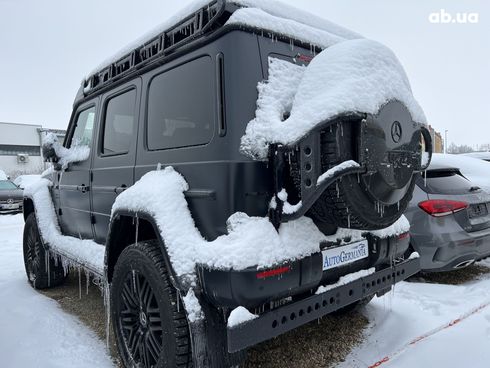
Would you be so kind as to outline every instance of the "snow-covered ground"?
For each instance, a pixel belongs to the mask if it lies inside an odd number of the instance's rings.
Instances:
[[[364,342],[353,350],[341,367],[384,367],[409,368],[419,366],[428,366],[450,368],[464,366],[479,368],[488,366],[488,350],[490,340],[490,274],[485,274],[478,279],[461,285],[447,285],[412,282],[404,282],[396,286],[395,291],[380,298],[375,298],[364,310],[371,323],[364,333]],[[33,290],[26,281],[22,256],[22,237],[23,221],[21,215],[9,216],[0,216],[0,367],[114,367],[102,341],[76,318],[64,312],[56,302]]]
[[[57,303],[32,289],[28,283],[25,275],[22,252],[22,240],[23,222],[22,215],[0,216],[0,367],[35,367],[39,368],[72,367],[113,367],[114,365],[105,347],[105,343],[76,318],[62,311]]]
[[[403,282],[395,287],[395,291],[380,298],[376,298],[366,307],[365,313],[370,321],[370,326],[365,332],[366,337],[361,346],[355,348],[341,366],[342,368],[365,367],[385,367],[408,368],[423,366],[451,368],[461,367],[488,368],[488,348],[490,344],[490,274],[485,274],[477,280],[460,285],[447,285],[412,282]]]

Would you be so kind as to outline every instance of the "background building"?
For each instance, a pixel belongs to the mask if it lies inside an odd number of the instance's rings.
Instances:
[[[436,153],[443,153],[444,149],[444,144],[441,133],[436,131],[429,124],[429,130],[432,138],[433,146],[433,152]]]
[[[60,130],[46,129],[39,125],[0,122],[0,168],[8,175],[12,178],[22,174],[34,174],[42,172],[45,168],[45,164],[42,155],[41,143],[43,136],[49,132],[54,132],[62,142],[66,131]]]

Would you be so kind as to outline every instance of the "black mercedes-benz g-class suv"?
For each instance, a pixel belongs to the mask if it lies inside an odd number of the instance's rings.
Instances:
[[[258,15],[286,22],[289,31],[279,32],[276,21],[266,25],[229,21],[253,2],[215,1],[194,6],[192,11],[99,67],[85,79],[77,95],[63,147],[52,140],[44,144],[45,157],[53,162],[48,202],[27,189],[24,200],[24,248],[27,276],[36,289],[60,284],[66,275],[58,255],[87,267],[106,282],[113,327],[122,361],[128,367],[225,367],[239,364],[247,348],[342,308],[351,307],[390,290],[393,284],[419,271],[417,255],[404,258],[409,243],[408,228],[401,217],[412,195],[415,174],[429,164],[422,151],[430,152],[430,137],[421,123],[415,122],[401,101],[386,101],[376,114],[351,110],[316,125],[294,143],[270,142],[267,157],[251,157],[239,149],[249,121],[254,119],[258,97],[257,86],[268,78],[269,59],[275,58],[306,68],[325,47],[313,46],[293,29],[309,27],[321,35],[329,26],[331,39],[356,38],[347,31],[311,16],[306,18],[264,5]],[[138,207],[114,208],[114,203],[133,189],[146,174],[170,166],[188,182],[184,201],[203,240],[209,242],[228,234],[227,220],[237,212],[269,220],[273,232],[301,218],[311,222],[322,237],[315,251],[271,264],[257,264],[251,267],[214,267],[209,264],[195,264],[194,277],[178,272],[165,226],[156,213]],[[80,247],[105,247],[102,271],[83,263],[80,250],[59,251],[66,244],[75,244],[78,238]],[[166,195],[165,188],[155,185],[140,193],[140,197]],[[50,229],[46,213],[51,207],[55,224]],[[297,234],[300,242],[312,234]],[[284,112],[284,125],[288,119],[288,112]],[[268,2],[255,2],[258,8]]]

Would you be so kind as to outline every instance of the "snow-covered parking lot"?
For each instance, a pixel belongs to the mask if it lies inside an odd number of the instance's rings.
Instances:
[[[487,367],[490,336],[490,272],[484,272],[480,275],[468,278],[463,284],[449,285],[415,281],[399,283],[394,291],[370,303],[363,312],[369,318],[369,325],[363,332],[364,338],[360,346],[355,346],[340,367],[413,367],[420,366],[443,367]],[[65,313],[55,301],[31,289],[26,280],[22,256],[22,239],[23,221],[21,215],[0,216],[0,354],[3,367],[112,367],[113,363],[102,340],[76,317]],[[303,366],[317,367],[308,363],[309,356],[305,354]],[[324,325],[319,324],[313,328],[321,329]],[[325,347],[315,346],[318,351]]]
[[[367,306],[364,312],[371,322],[365,333],[366,338],[361,346],[355,347],[341,367],[370,367],[381,366],[402,368],[423,367],[488,367],[488,349],[490,345],[490,274],[486,273],[461,285],[446,285],[416,282],[402,282],[396,286],[395,291],[375,300]]]
[[[28,283],[25,275],[22,252],[22,243],[23,221],[22,215],[5,215],[0,217],[0,351],[1,361],[0,366],[12,368],[35,367],[41,368],[68,367],[112,367],[113,363],[105,348],[105,343],[75,317],[64,312],[56,302],[32,289]]]

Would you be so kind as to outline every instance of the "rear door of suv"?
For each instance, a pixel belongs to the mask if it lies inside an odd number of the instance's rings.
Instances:
[[[134,172],[139,114],[141,80],[138,78],[106,93],[102,97],[99,128],[97,136],[96,148],[92,166],[91,178],[92,216],[92,222],[94,227],[95,241],[99,243],[105,243],[108,231],[112,206],[118,194],[134,184]]]

